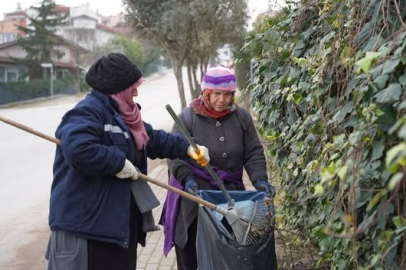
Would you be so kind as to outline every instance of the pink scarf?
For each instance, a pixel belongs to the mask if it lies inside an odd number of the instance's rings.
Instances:
[[[133,136],[137,149],[140,150],[148,143],[149,139],[144,126],[138,106],[138,105],[134,103],[132,95],[131,87],[130,87],[118,93],[110,95],[117,103],[120,114],[128,128]]]

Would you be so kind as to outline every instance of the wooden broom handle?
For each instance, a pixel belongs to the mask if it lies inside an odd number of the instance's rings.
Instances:
[[[216,210],[216,205],[184,191],[161,182],[148,176],[138,172],[139,178],[140,178],[166,189],[197,203],[205,206],[211,209]],[[61,141],[58,139],[35,130],[29,127],[4,117],[0,116],[0,121],[8,124],[25,131],[47,140],[56,144],[60,145]]]
[[[161,182],[155,179],[141,173],[138,173],[139,178],[143,179],[156,185],[173,192],[185,198],[197,203],[205,206],[213,210],[217,210],[217,206],[214,204],[202,199],[203,198],[198,197],[179,189],[169,185]]]
[[[52,137],[37,131],[29,127],[14,121],[1,116],[0,117],[0,121],[4,121],[3,122],[8,124],[25,131],[30,133],[47,140],[57,144],[59,145],[60,144],[60,140],[56,139],[58,138]]]

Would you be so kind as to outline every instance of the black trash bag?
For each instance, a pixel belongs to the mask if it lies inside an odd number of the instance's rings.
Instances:
[[[198,270],[277,270],[277,265],[275,249],[274,231],[272,228],[269,234],[264,236],[256,243],[252,245],[242,245],[237,242],[232,235],[232,231],[224,217],[221,221],[218,213],[206,207],[199,206],[196,248],[197,252]],[[230,195],[235,201],[248,200],[263,200],[264,196],[264,192],[252,191],[229,191]],[[204,199],[218,205],[226,202],[224,196],[218,191],[201,190],[200,195]]]

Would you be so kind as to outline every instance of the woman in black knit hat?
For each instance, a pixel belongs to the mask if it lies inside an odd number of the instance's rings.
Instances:
[[[93,90],[71,110],[66,113],[56,131],[56,137],[61,140],[61,144],[57,146],[53,170],[54,176],[51,189],[49,223],[51,234],[46,256],[49,261],[48,270],[136,270],[137,244],[145,245],[146,232],[156,228],[150,211],[159,204],[148,184],[143,179],[138,179],[138,171],[147,174],[147,158],[180,158],[186,160],[191,157],[204,166],[209,160],[207,148],[199,146],[201,152],[197,155],[187,141],[181,137],[172,135],[162,130],[156,130],[149,124],[142,121],[139,104],[133,102],[133,96],[137,96],[139,87],[145,79],[135,64],[122,54],[112,53],[97,60],[90,68],[86,75],[86,82]]]

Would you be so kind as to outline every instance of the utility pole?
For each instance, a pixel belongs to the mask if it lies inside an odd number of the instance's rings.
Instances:
[[[41,66],[42,67],[46,69],[47,68],[51,69],[50,70],[50,96],[52,100],[53,97],[53,79],[54,81],[53,74],[53,64],[51,63],[42,63]]]

